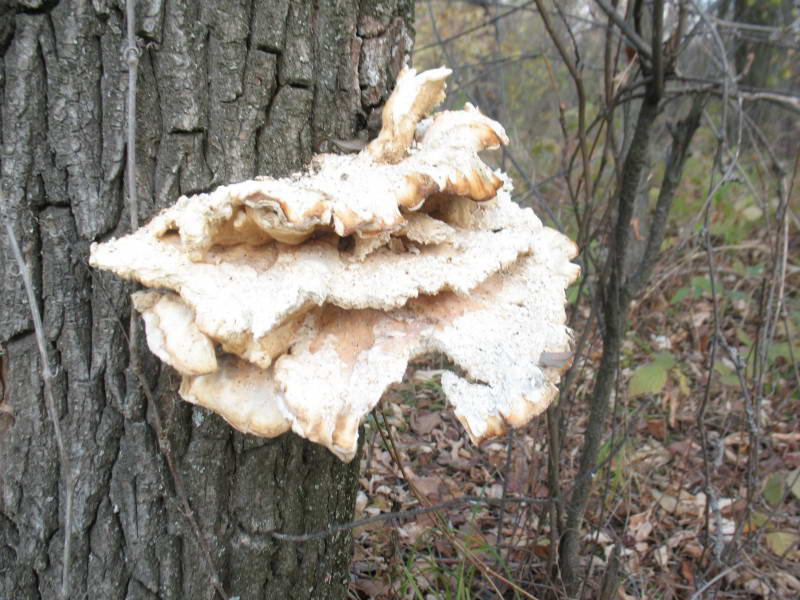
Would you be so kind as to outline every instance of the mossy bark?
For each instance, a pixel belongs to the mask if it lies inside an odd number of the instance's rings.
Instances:
[[[12,222],[30,270],[43,314],[58,411],[75,483],[67,589],[69,598],[183,599],[215,597],[214,576],[229,596],[242,598],[343,598],[346,588],[351,548],[349,533],[303,544],[277,542],[268,531],[307,532],[352,519],[358,460],[346,466],[324,449],[290,434],[271,441],[235,433],[221,418],[182,402],[176,395],[177,375],[152,357],[142,342],[138,350],[157,404],[149,404],[129,366],[126,336],[132,284],[87,267],[89,243],[129,232],[125,202],[125,105],[127,78],[124,2],[11,0],[0,7],[0,122],[2,190],[0,212]],[[411,0],[311,2],[296,0],[138,0],[136,30],[142,50],[138,76],[137,182],[140,215],[144,220],[179,197],[261,174],[282,175],[300,169],[327,138],[350,138],[374,120],[411,45]],[[45,406],[39,359],[24,291],[4,233],[0,233],[0,490],[0,599],[59,598],[65,530],[65,488],[52,426]],[[193,530],[152,424],[156,410],[202,539]]]

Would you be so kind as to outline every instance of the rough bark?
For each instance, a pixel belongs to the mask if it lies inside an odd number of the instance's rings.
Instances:
[[[349,534],[303,544],[277,542],[268,531],[302,533],[352,518],[358,460],[346,466],[326,450],[290,434],[271,441],[238,434],[216,416],[178,400],[175,375],[139,347],[157,406],[150,405],[129,368],[126,335],[131,285],[105,273],[91,272],[86,263],[89,243],[128,232],[124,190],[126,73],[124,2],[21,1],[0,2],[0,131],[1,213],[11,221],[30,269],[43,313],[61,425],[75,481],[68,588],[70,598],[182,599],[215,597],[212,579],[216,574],[228,595],[242,598],[341,598],[345,593],[351,546]],[[325,139],[353,137],[380,107],[411,44],[411,0],[311,2],[296,0],[138,0],[136,29],[143,47],[138,74],[137,185],[142,219],[185,195],[260,174],[281,175],[301,168]],[[22,284],[3,232],[0,236],[0,489],[0,599],[57,598],[61,580],[65,493],[53,431],[44,402],[39,360]],[[158,441],[152,418],[156,409],[203,539],[194,534]],[[212,565],[204,556],[203,543],[210,551]]]

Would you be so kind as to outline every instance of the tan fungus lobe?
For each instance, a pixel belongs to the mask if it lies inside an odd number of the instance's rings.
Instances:
[[[148,287],[172,289],[194,310],[196,326],[224,349],[264,368],[286,349],[298,324],[296,317],[313,307],[329,303],[348,309],[372,308],[382,310],[398,308],[420,294],[436,294],[446,289],[466,294],[493,273],[514,263],[520,254],[529,252],[542,225],[530,209],[520,209],[503,191],[495,201],[481,210],[473,203],[472,229],[455,228],[428,216],[409,221],[408,240],[419,242],[414,251],[398,253],[387,245],[374,250],[360,262],[341,252],[336,238],[325,237],[294,246],[276,244],[254,247],[243,245],[211,248],[204,262],[194,262],[187,255],[176,236],[157,237],[145,227],[133,234],[95,247],[91,256],[92,265],[111,270],[123,277],[137,280]],[[454,239],[451,243],[425,243],[420,240],[445,240],[450,229]]]
[[[369,143],[365,152],[376,161],[394,164],[403,159],[414,137],[418,123],[430,114],[433,109],[445,99],[446,78],[453,72],[444,67],[417,74],[415,70],[405,67],[398,76],[395,90],[387,101],[382,112],[382,127],[376,139]]]
[[[477,152],[509,142],[502,127],[472,107],[429,115],[444,97],[444,81],[450,71],[444,68],[420,73],[405,68],[383,112],[383,127],[378,137],[356,156],[319,155],[305,173],[282,179],[261,178],[218,188],[209,194],[183,198],[132,235],[92,246],[90,264],[160,290],[134,293],[134,306],[143,315],[150,350],[182,374],[181,397],[215,411],[240,431],[273,438],[289,429],[327,447],[346,462],[356,454],[358,425],[392,383],[400,381],[410,361],[434,351],[447,355],[464,375],[448,372],[442,377],[442,386],[459,419],[475,443],[523,424],[545,409],[554,396],[564,363],[547,359],[570,351],[570,336],[565,324],[565,289],[577,276],[574,243],[543,225],[530,209],[522,209],[510,200],[510,182],[481,161]]]
[[[379,400],[388,386],[401,380],[410,361],[433,351],[445,354],[465,372],[466,378],[447,371],[442,378],[443,388],[458,417],[475,443],[506,432],[508,426],[520,427],[542,412],[558,392],[554,384],[560,379],[560,369],[538,365],[538,357],[543,353],[561,352],[570,346],[570,333],[565,326],[564,289],[577,277],[578,267],[568,261],[575,251],[574,245],[554,230],[543,229],[532,254],[477,286],[468,297],[446,292],[433,296],[422,296],[393,311],[347,310],[328,304],[307,313],[291,345],[291,352],[281,355],[270,368],[260,372],[275,392],[261,395],[265,413],[283,415],[277,422],[289,421],[295,433],[328,447],[343,460],[350,460],[356,452],[358,425]],[[241,359],[224,363],[217,372],[197,377],[185,376],[180,392],[185,399],[213,409],[230,420],[225,408],[236,400],[234,396],[221,397],[218,382],[237,381],[241,370],[245,379],[252,379],[253,365]],[[248,421],[231,422],[236,428],[252,432],[258,429]],[[536,283],[543,279],[557,283],[544,288]]]

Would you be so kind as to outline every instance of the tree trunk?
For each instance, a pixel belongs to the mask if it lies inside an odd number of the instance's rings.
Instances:
[[[302,544],[277,542],[268,532],[302,533],[352,519],[359,459],[346,466],[325,449],[290,434],[271,441],[237,433],[216,415],[182,402],[176,395],[177,375],[151,356],[142,342],[138,351],[156,402],[150,403],[128,365],[127,329],[133,285],[87,267],[89,243],[129,232],[124,190],[126,69],[124,2],[12,0],[0,3],[0,117],[2,192],[0,211],[11,222],[29,268],[44,321],[57,410],[74,483],[67,582],[68,598],[203,599],[224,593],[242,598],[342,598],[346,589],[352,540],[348,533]],[[261,174],[282,175],[301,168],[327,138],[349,138],[365,127],[389,91],[411,45],[412,0],[311,2],[296,0],[138,0],[136,28],[140,46],[137,144],[139,212],[144,220],[179,197]],[[66,489],[52,423],[48,415],[30,311],[4,229],[0,227],[0,361],[0,599],[58,598],[62,584]],[[159,442],[172,454],[178,478],[171,470]],[[162,424],[160,441],[154,424],[158,415]]]

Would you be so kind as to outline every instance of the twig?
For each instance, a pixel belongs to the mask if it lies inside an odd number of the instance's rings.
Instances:
[[[71,554],[71,537],[72,509],[74,485],[70,459],[65,446],[60,422],[52,387],[53,375],[51,371],[41,315],[37,302],[30,273],[22,256],[19,245],[10,222],[7,218],[5,223],[8,239],[24,285],[34,326],[34,330],[42,366],[42,374],[45,396],[45,402],[49,417],[53,425],[61,469],[65,484],[64,533],[64,543],[62,555],[62,577],[60,593],[60,597],[65,600],[69,597],[69,578]]]
[[[704,95],[695,97],[689,115],[676,126],[671,147],[657,201],[643,256],[627,283],[632,294],[638,294],[647,282],[658,259],[665,234],[669,215],[674,197],[682,177],[690,145],[695,133],[698,129],[706,98]]]
[[[501,500],[506,500],[508,493],[508,488],[509,480],[513,466],[512,459],[514,448],[515,437],[513,427],[507,432],[506,459],[503,471],[503,476]],[[502,531],[504,523],[504,519],[506,514],[506,507],[505,502],[501,503],[498,519],[496,548],[499,554],[501,546]]]
[[[624,285],[625,273],[634,203],[644,169],[645,155],[650,143],[651,132],[658,113],[658,99],[649,93],[641,106],[632,142],[623,167],[623,175],[617,191],[617,217],[611,237],[611,247],[607,264],[610,271],[601,285],[605,330],[603,334],[603,351],[589,405],[590,414],[580,458],[579,469],[573,487],[560,549],[560,566],[568,593],[573,594],[578,589],[578,547],[580,539],[580,531],[592,487],[592,475],[595,470],[610,399],[617,376],[630,296],[629,290]]]
[[[415,49],[414,54],[433,48],[440,46],[470,34],[483,28],[491,25],[502,19],[528,7],[529,5],[533,4],[533,0],[528,1],[507,11],[484,21],[470,28],[464,30],[445,39],[437,38],[437,42],[426,45]]]
[[[664,77],[663,44],[662,40],[663,36],[663,22],[664,0],[654,0],[653,12],[652,51],[653,74],[654,80],[653,93],[658,99],[663,95]]]
[[[175,491],[182,505],[184,513],[191,526],[201,548],[207,565],[211,571],[210,575],[211,583],[219,595],[225,600],[229,600],[217,571],[206,539],[203,534],[187,496],[183,483],[167,438],[163,430],[158,405],[137,360],[131,360],[131,367],[137,378],[148,403],[152,408],[153,425],[155,430],[159,448],[166,461],[175,486]]]
[[[462,544],[451,531],[448,523],[440,514],[434,513],[439,527],[460,554],[468,560],[485,576],[487,581],[499,597],[501,593],[492,578],[497,578],[523,596],[532,600],[536,600],[536,598],[524,590],[518,585],[493,569],[484,562],[473,552]],[[378,430],[398,468],[417,500],[427,505],[426,509],[432,505],[416,486],[407,471],[395,444],[391,429],[387,423],[385,414],[381,411],[383,418],[383,424],[386,429],[386,436],[379,426]],[[540,499],[528,499],[532,502],[546,503],[550,501],[549,497]],[[502,503],[502,500],[486,498],[487,503]],[[483,497],[470,497],[466,497],[483,501]]]
[[[601,8],[620,30],[628,43],[634,47],[641,56],[649,61],[652,59],[651,49],[647,44],[633,29],[628,22],[624,20],[614,7],[604,0],[595,0],[596,4]]]
[[[135,0],[126,0],[127,38],[127,45],[124,51],[124,58],[128,66],[128,91],[126,121],[127,133],[127,175],[128,203],[131,232],[135,232],[138,228],[138,206],[136,178],[137,174],[136,153],[136,104],[138,61],[139,52],[135,37]],[[133,364],[139,359],[135,350],[137,343],[137,329],[135,312],[131,309],[128,332],[129,358],[134,371],[138,368]]]
[[[133,308],[130,315],[128,341],[130,368],[136,376],[150,407],[159,448],[167,463],[175,486],[175,491],[181,502],[185,515],[191,526],[202,550],[204,558],[209,569],[212,586],[224,600],[229,600],[218,574],[207,541],[203,535],[187,496],[167,438],[163,430],[158,406],[142,370],[137,349],[137,318]],[[128,65],[127,147],[128,202],[131,230],[137,230],[139,221],[138,214],[136,150],[136,102],[139,50],[136,44],[135,29],[135,0],[126,0],[127,34],[127,46],[124,52],[124,58]]]
[[[743,563],[739,562],[725,569],[719,573],[700,588],[690,597],[690,600],[699,600],[704,592],[712,586],[718,581],[732,571],[739,567]]]
[[[136,179],[136,101],[139,52],[135,37],[135,0],[126,0],[127,34],[127,46],[124,52],[124,58],[128,65],[127,142],[128,192],[130,221],[132,231],[138,230],[138,209]]]
[[[591,205],[592,193],[592,179],[590,173],[589,151],[587,146],[586,111],[586,96],[583,84],[583,80],[578,70],[577,64],[570,57],[560,37],[553,26],[547,13],[542,4],[542,0],[535,0],[542,21],[551,39],[567,67],[573,81],[576,90],[578,103],[578,130],[577,134],[583,169],[583,182],[587,205]]]
[[[463,496],[453,499],[412,509],[380,514],[347,523],[332,526],[326,529],[317,532],[297,535],[287,534],[271,531],[270,536],[283,541],[296,542],[305,542],[324,538],[348,530],[353,529],[376,522],[386,521],[395,522],[426,514],[460,506],[465,504],[476,505],[502,506],[507,503],[526,504],[545,504],[550,502],[551,498],[513,497],[500,499],[477,496]]]
[[[563,230],[557,218],[548,203],[547,199],[542,196],[537,192],[530,178],[525,172],[515,157],[506,146],[502,146],[503,156],[509,159],[516,170],[527,186],[540,201],[540,203],[559,231]],[[451,56],[446,46],[446,40],[443,40],[439,31],[435,14],[429,0],[427,4],[429,16],[431,20],[432,30],[441,47],[447,63],[455,65],[456,61]],[[453,69],[453,75],[461,88],[465,87],[461,84],[458,70]],[[463,92],[473,104],[478,105],[475,100],[464,88]],[[532,4],[534,0],[518,7],[522,8],[528,4]]]

